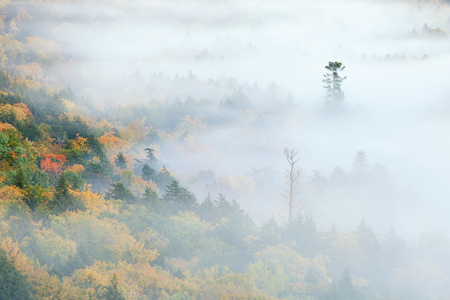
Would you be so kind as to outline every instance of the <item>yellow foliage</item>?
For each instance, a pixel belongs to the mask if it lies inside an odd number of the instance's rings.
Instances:
[[[99,251],[103,252],[105,256],[117,261],[124,260],[135,262],[143,261],[150,262],[156,259],[159,253],[154,249],[147,249],[132,236],[128,227],[124,224],[116,220],[105,218],[99,219],[97,215],[90,212],[66,212],[65,215],[55,216],[51,216],[51,224],[53,229],[58,233],[69,239],[79,243],[85,241],[85,233],[89,231],[93,239],[103,241],[98,245]]]
[[[28,20],[32,19],[32,16],[29,14],[24,10],[19,10],[16,17],[13,18],[10,22],[10,31],[15,32],[13,33],[17,33],[21,30],[17,27],[17,24],[20,24],[27,21]]]
[[[83,137],[78,134],[77,134],[75,139],[71,140],[70,141],[72,149],[79,153],[86,150],[87,152],[91,152],[91,150],[88,146],[89,144],[88,139]]]
[[[37,36],[32,37],[27,37],[25,46],[27,50],[37,55],[39,60],[47,62],[50,62],[54,60],[54,54],[60,52],[60,46],[53,41],[47,40]]]
[[[201,118],[199,117],[192,117],[188,115],[185,115],[181,120],[181,121],[175,130],[183,134],[185,132],[194,132],[199,130],[203,130],[207,129],[207,126],[203,123]]]
[[[116,274],[119,287],[122,292],[125,299],[157,299],[166,298],[178,292],[191,290],[193,288],[186,285],[182,285],[180,279],[173,277],[167,272],[156,268],[147,263],[128,264],[121,260],[118,264],[96,261],[93,265],[81,270],[76,270],[72,275],[71,281],[77,286],[89,289],[99,294],[103,293],[113,275]]]
[[[34,269],[31,263],[28,259],[26,255],[20,250],[19,245],[18,243],[13,241],[11,237],[7,237],[7,238],[1,241],[0,243],[0,247],[4,250],[5,250],[8,257],[10,259],[14,260],[14,263],[16,267],[19,271],[23,271],[25,273],[31,273]]]
[[[70,240],[61,238],[60,236],[56,235],[53,229],[40,228],[34,230],[34,235],[43,252],[47,256],[52,257],[50,258],[58,257],[62,263],[66,263],[70,257],[76,255],[76,243]]]
[[[33,80],[27,79],[23,77],[16,77],[14,83],[19,87],[25,87],[34,92],[38,92],[42,87],[42,85],[38,82]]]
[[[79,174],[85,169],[83,165],[78,164],[74,164],[74,165],[67,167],[66,171],[71,171],[77,174]]]
[[[18,65],[15,67],[17,75],[20,77],[30,77],[35,80],[42,80],[44,77],[44,72],[42,68],[38,63],[34,62],[33,63]]]
[[[2,220],[0,222],[0,240],[2,240],[8,233],[9,229],[9,225],[6,221]],[[4,212],[1,205],[0,207],[0,217]]]
[[[348,266],[352,268],[357,266],[357,264],[364,250],[358,241],[358,236],[356,233],[348,232],[339,232],[333,236],[329,242],[330,248],[330,255],[335,259]]]
[[[8,6],[10,2],[10,0],[0,0],[0,10],[2,10]]]
[[[142,141],[151,130],[153,128],[150,126],[145,126],[144,122],[138,119],[129,123],[126,129],[120,132],[120,136],[124,139],[130,142],[137,142]]]
[[[118,211],[113,205],[109,203],[104,199],[102,195],[95,193],[92,192],[88,190],[86,190],[81,192],[79,191],[73,191],[73,195],[77,198],[81,199],[83,203],[90,212],[95,214],[100,213],[106,211],[116,214],[118,213]]]
[[[0,43],[1,49],[5,49],[2,51],[1,60],[2,63],[6,62],[9,59],[14,59],[19,57],[24,54],[24,51],[22,47],[22,44],[18,41],[10,34],[5,34],[7,35],[0,35]]]
[[[129,142],[118,137],[114,136],[112,132],[108,132],[99,138],[99,142],[103,145],[108,152],[110,154],[114,154],[120,151],[125,151],[129,149],[130,148],[129,143]]]
[[[23,190],[16,186],[5,186],[0,188],[0,205],[4,205],[13,202],[19,203],[18,204],[26,206],[23,201],[22,199],[24,195],[23,194]]]
[[[267,265],[272,268],[281,267],[288,276],[295,276],[299,280],[303,281],[306,273],[310,265],[311,260],[302,256],[292,249],[284,244],[281,244],[277,246],[269,247],[264,250],[259,251],[254,255],[255,259],[260,260]]]
[[[157,184],[151,180],[147,181],[146,181],[140,177],[135,176],[131,179],[131,183],[129,187],[130,191],[137,197],[141,197],[145,191],[146,187],[148,187],[152,190],[158,193],[159,190]]]
[[[7,104],[1,104],[0,107],[0,115],[13,114],[14,114],[17,120],[22,121],[23,121],[32,117],[31,111],[28,108],[26,104],[22,103],[17,103],[13,105]]]
[[[39,299],[85,299],[90,299],[83,295],[84,291],[83,290],[72,286],[67,282],[61,283],[59,279],[55,276],[51,276],[45,271],[43,267],[34,267],[32,261],[28,259],[26,255],[19,249],[19,244],[15,242],[9,237],[8,237],[0,242],[0,247],[6,251],[8,258],[13,260],[16,267],[19,271],[21,271],[28,276],[28,280],[33,288],[33,294]]]
[[[5,131],[3,130],[9,129],[11,128],[16,129],[15,127],[8,123],[4,123],[0,122],[0,131]]]

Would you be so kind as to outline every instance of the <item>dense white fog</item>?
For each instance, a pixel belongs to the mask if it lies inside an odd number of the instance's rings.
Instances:
[[[158,153],[160,159],[185,182],[192,184],[200,201],[209,193],[220,193],[237,200],[259,222],[271,217],[282,220],[285,209],[282,193],[286,187],[283,178],[286,162],[283,156],[283,147],[288,146],[299,149],[299,165],[303,173],[300,212],[311,216],[323,230],[335,223],[338,229],[353,230],[363,218],[379,232],[384,232],[391,226],[404,236],[414,238],[425,230],[438,229],[448,233],[449,223],[450,142],[449,138],[450,120],[450,86],[447,73],[450,62],[450,8],[448,4],[406,1],[282,1],[150,1],[142,3],[135,1],[120,8],[112,8],[107,5],[60,5],[49,8],[49,18],[66,18],[67,22],[47,34],[57,41],[71,61],[54,72],[78,93],[99,102],[99,108],[111,101],[113,93],[119,94],[129,88],[116,84],[138,72],[143,76],[142,86],[136,85],[137,97],[114,97],[118,102],[159,101],[174,101],[169,96],[161,96],[149,86],[155,73],[170,78],[193,76],[200,82],[231,80],[238,86],[256,86],[266,94],[276,84],[281,105],[291,105],[290,113],[271,116],[271,111],[264,111],[265,125],[249,121],[234,126],[212,128],[195,133],[196,146],[186,151],[177,149],[172,145],[162,146]],[[357,151],[364,151],[371,167],[384,165],[387,191],[368,190],[357,197],[348,197],[330,189],[324,197],[312,197],[308,192],[307,184],[315,169],[328,178],[337,165],[350,173]],[[322,79],[328,61],[340,61],[346,67],[341,76],[348,76],[341,86],[346,97],[341,111],[327,110]],[[185,89],[174,84],[165,90],[166,95],[178,95],[182,102],[187,96],[208,98],[219,103],[225,97],[205,90]],[[235,189],[223,190],[218,186],[195,183],[195,177],[202,171],[212,170],[216,179],[228,178]],[[266,105],[254,95],[248,95],[255,108]],[[366,202],[354,203],[363,197]]]

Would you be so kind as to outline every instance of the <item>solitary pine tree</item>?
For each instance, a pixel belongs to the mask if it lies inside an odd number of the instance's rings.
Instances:
[[[327,90],[327,104],[335,104],[342,103],[345,97],[345,96],[341,89],[341,83],[348,77],[342,77],[338,74],[345,69],[345,66],[342,66],[342,62],[329,62],[325,68],[331,72],[329,73],[325,73],[322,82],[326,85],[322,86]]]

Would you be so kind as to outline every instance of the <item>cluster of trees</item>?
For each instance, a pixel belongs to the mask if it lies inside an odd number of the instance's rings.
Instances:
[[[380,299],[416,298],[439,299],[449,294],[447,282],[450,260],[443,259],[450,250],[448,239],[435,232],[424,234],[415,246],[409,246],[391,230],[381,238],[363,221],[354,232],[340,231],[333,227],[325,231],[318,230],[311,216],[302,215],[290,210],[289,222],[281,224],[271,219],[257,226],[235,201],[230,201],[220,194],[199,200],[187,186],[183,186],[159,158],[159,140],[168,136],[186,136],[189,128],[203,126],[198,117],[182,114],[177,103],[166,113],[177,112],[176,121],[152,126],[151,121],[140,117],[139,105],[133,104],[104,115],[91,113],[96,110],[85,99],[81,99],[69,88],[63,88],[47,75],[52,65],[63,59],[47,36],[28,36],[33,17],[16,2],[2,1],[0,5],[3,25],[0,34],[0,225],[0,296],[6,299]],[[318,194],[329,191],[330,187],[337,186],[349,193],[359,193],[345,184],[352,180],[363,180],[362,184],[369,184],[379,169],[367,165],[364,153],[358,153],[351,175],[337,169],[328,179],[317,175],[311,183]],[[220,103],[220,109],[242,112],[253,107],[242,92],[236,92]],[[341,101],[340,76],[331,75],[324,80],[334,101]],[[343,70],[340,63],[330,63],[328,70],[335,72]],[[150,116],[158,114],[158,106],[145,106]],[[182,109],[197,105],[194,101],[185,101]],[[284,153],[295,163],[295,153],[288,150]],[[35,20],[43,17],[36,10]],[[297,173],[292,167],[293,180]],[[221,123],[212,117],[211,122]]]

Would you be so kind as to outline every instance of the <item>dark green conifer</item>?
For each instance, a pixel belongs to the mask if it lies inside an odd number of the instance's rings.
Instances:
[[[119,283],[117,274],[114,273],[110,281],[110,284],[106,287],[106,291],[104,295],[104,299],[111,300],[125,300],[125,298],[122,294],[119,288]]]

